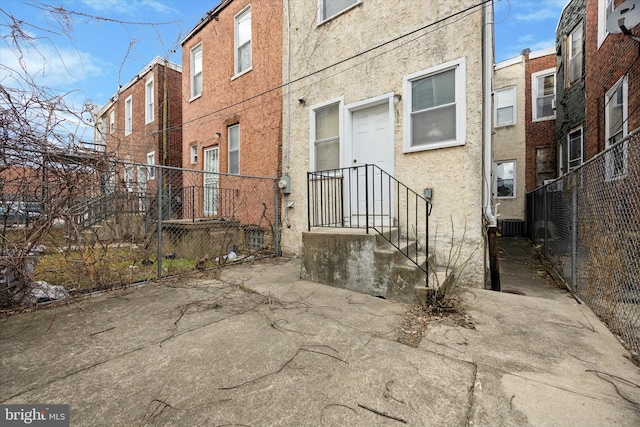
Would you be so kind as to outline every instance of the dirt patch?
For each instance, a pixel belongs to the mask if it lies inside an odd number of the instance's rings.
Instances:
[[[408,346],[416,348],[420,343],[424,333],[430,325],[439,324],[456,327],[461,327],[469,329],[475,329],[475,324],[471,316],[467,314],[463,304],[459,297],[454,297],[444,302],[436,303],[426,306],[417,305],[411,306],[403,316],[397,341]]]

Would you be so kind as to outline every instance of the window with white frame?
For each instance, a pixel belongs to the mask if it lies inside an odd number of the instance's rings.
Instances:
[[[145,114],[145,124],[154,121],[154,82],[153,77],[147,80],[145,87],[145,107],[146,105]]]
[[[192,164],[196,164],[198,160],[198,148],[196,144],[190,146],[190,163]]]
[[[111,110],[109,116],[109,133],[112,134],[115,132],[115,110]]]
[[[598,48],[600,47],[608,35],[609,33],[606,28],[606,24],[607,20],[612,13],[614,9],[614,0],[598,0]]]
[[[404,151],[408,152],[439,148],[457,145],[464,145],[466,138],[466,111],[465,62],[464,57],[432,68],[403,77],[403,98],[407,104],[404,110]]]
[[[190,80],[191,84],[190,93],[191,98],[199,97],[202,93],[203,78],[202,55],[202,44],[198,44],[190,50]]]
[[[494,122],[496,127],[512,125],[516,124],[517,120],[516,115],[516,86],[496,90],[494,96]]]
[[[570,170],[580,166],[583,162],[583,131],[582,127],[574,130],[567,135],[568,168]]]
[[[155,169],[156,168],[151,165],[155,165],[155,151],[154,151],[147,153],[147,179],[151,180],[155,178]]]
[[[125,135],[130,135],[132,132],[132,97],[131,95],[125,99]]]
[[[313,143],[312,162],[315,171],[320,171],[340,168],[340,162],[340,121],[341,103],[338,102],[316,108],[311,111],[311,120]]]
[[[495,179],[494,183],[495,187],[495,194],[497,198],[512,198],[516,197],[516,163],[514,159],[509,161],[504,161],[496,162],[495,167]]]
[[[627,133],[628,95],[628,79],[626,75],[605,94],[605,118],[606,146],[609,150],[605,157],[606,179],[614,179],[626,175],[628,151],[627,142],[619,144],[612,148],[609,148],[625,137]]]
[[[568,66],[567,79],[568,84],[570,85],[581,79],[582,75],[583,43],[583,34],[582,23],[580,23],[571,33],[567,39],[567,62]]]
[[[252,66],[252,44],[251,11],[251,6],[249,6],[235,17],[235,74],[238,75],[250,70]]]
[[[335,16],[347,10],[360,3],[363,0],[319,0],[319,5],[318,9],[319,13],[319,22],[323,22],[330,19]]]
[[[555,118],[554,101],[555,103],[555,69],[550,69],[532,74],[532,96],[533,106],[532,104],[533,121],[548,120]]]
[[[236,175],[239,174],[240,146],[240,129],[239,124],[228,127],[228,173]]]

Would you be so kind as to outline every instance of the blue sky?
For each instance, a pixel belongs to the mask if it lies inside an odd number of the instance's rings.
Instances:
[[[85,103],[104,104],[117,90],[119,84],[124,85],[156,56],[168,57],[172,62],[181,63],[180,41],[200,20],[203,15],[218,4],[218,0],[1,0],[0,8],[0,85],[13,85],[12,78],[21,67],[16,56],[18,52],[7,37],[13,17],[24,22],[21,27],[31,42],[22,44],[22,63],[39,84],[65,94],[68,104],[75,108],[81,108]],[[561,10],[567,0],[501,0],[496,2],[495,16],[496,60],[501,61],[518,55],[526,47],[534,51],[554,45],[555,30]],[[77,13],[55,14],[52,9],[59,7]]]
[[[526,48],[536,51],[555,46],[555,32],[562,9],[568,2],[568,0],[502,0],[495,3],[495,35],[496,63],[517,56]]]

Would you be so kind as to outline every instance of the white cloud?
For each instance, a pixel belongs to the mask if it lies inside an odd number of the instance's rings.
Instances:
[[[101,75],[105,64],[97,58],[93,57],[90,53],[78,51],[68,47],[62,47],[56,48],[53,44],[37,43],[31,46],[21,46],[20,52],[4,47],[0,47],[0,55],[3,59],[3,66],[0,72],[0,79],[4,80],[10,70],[21,75],[32,77],[37,85],[62,89],[72,88],[85,79]]]
[[[529,47],[532,51],[536,51],[545,49],[555,47],[555,39],[548,39],[546,40],[540,40],[530,45]]]
[[[28,42],[21,43],[19,51],[12,47],[0,45],[0,56],[2,60],[0,67],[0,84],[8,88],[14,89],[28,98],[33,95],[43,100],[50,99],[62,108],[66,108],[69,112],[59,111],[55,114],[61,121],[56,126],[56,132],[75,135],[82,140],[92,139],[92,128],[83,123],[73,112],[80,112],[84,110],[84,105],[87,101],[85,93],[80,89],[88,80],[104,75],[104,68],[110,66],[89,53],[80,51],[71,47],[56,47],[50,40],[33,38]],[[38,110],[38,106],[34,103],[32,113],[36,117],[45,117],[50,113]],[[60,101],[56,101],[56,97],[61,97]]]
[[[549,19],[553,19],[557,20],[559,15],[557,11],[550,9],[539,9],[535,10],[526,11],[526,13],[520,13],[515,15],[515,19],[518,21],[540,21]]]
[[[80,0],[83,5],[96,12],[102,13],[109,12],[111,15],[116,14],[132,16],[139,15],[148,16],[149,13],[156,13],[166,15],[177,14],[179,11],[171,7],[159,0],[142,0],[138,1],[126,0]]]
[[[535,38],[533,34],[526,34],[524,35],[519,37],[517,40],[518,43],[527,43],[533,41]]]
[[[548,20],[558,21],[558,20],[563,7],[567,4],[568,0],[534,0],[536,1],[510,0],[506,1],[502,0],[496,4],[496,19],[499,21],[503,19],[508,20],[514,19],[515,21],[534,22]]]

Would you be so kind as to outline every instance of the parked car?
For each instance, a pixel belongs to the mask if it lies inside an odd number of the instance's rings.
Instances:
[[[41,214],[41,207],[39,203],[35,202],[27,202],[7,201],[0,204],[0,222],[16,223],[20,224],[37,219]]]

